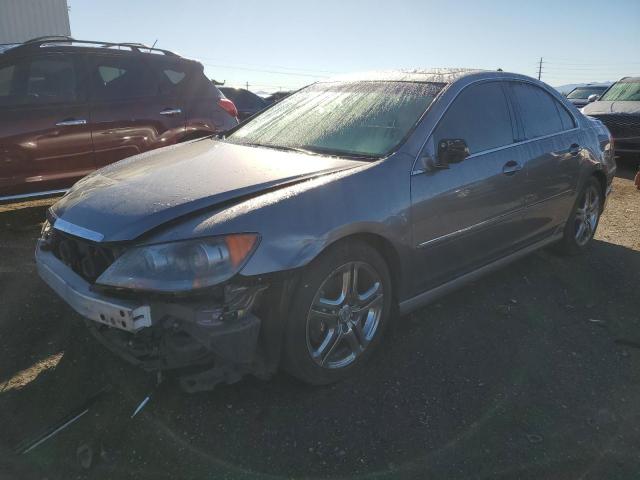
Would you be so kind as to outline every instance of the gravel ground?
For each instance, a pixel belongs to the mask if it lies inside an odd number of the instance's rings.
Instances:
[[[590,254],[566,259],[543,250],[482,279],[397,322],[378,353],[356,379],[320,389],[301,385],[283,374],[265,383],[252,378],[196,396],[182,393],[170,382],[163,385],[140,415],[130,420],[133,409],[151,389],[152,379],[115,358],[91,339],[75,315],[37,277],[31,253],[48,201],[0,207],[0,478],[50,479],[207,478],[403,478],[634,479],[640,471],[640,194],[633,186],[631,170],[621,169]],[[17,456],[12,451],[21,442],[55,423],[108,383],[112,386],[78,422],[28,454]]]

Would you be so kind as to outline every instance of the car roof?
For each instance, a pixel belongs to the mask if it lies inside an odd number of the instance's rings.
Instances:
[[[609,85],[593,84],[586,84],[584,85],[579,85],[575,87],[574,88],[573,90],[584,88],[600,88],[605,89],[609,87]]]
[[[63,36],[49,36],[36,38],[17,44],[8,44],[0,45],[0,54],[9,55],[16,55],[29,54],[42,51],[53,52],[60,52],[79,51],[93,53],[106,53],[118,55],[141,55],[157,57],[163,57],[184,60],[189,60],[182,57],[171,51],[163,49],[151,47],[140,43],[122,42],[107,42],[87,40],[79,40]]]
[[[218,86],[218,88],[222,91],[239,91],[237,92],[243,91],[253,93],[251,91],[244,88],[239,87],[223,86]]]
[[[532,80],[532,78],[524,75],[506,72],[464,68],[433,68],[431,69],[393,70],[383,71],[375,71],[334,76],[318,83],[329,82],[359,82],[374,81],[407,82],[439,83],[450,84],[467,77],[471,77],[479,79],[485,78],[502,79],[519,79]]]
[[[640,76],[634,76],[636,77],[628,76],[626,77],[624,77],[617,82],[632,83],[640,82]]]

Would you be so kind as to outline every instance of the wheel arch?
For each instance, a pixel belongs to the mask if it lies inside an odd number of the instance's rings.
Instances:
[[[360,241],[369,245],[381,254],[389,270],[392,283],[392,297],[394,305],[398,303],[399,294],[402,290],[403,283],[402,280],[402,266],[399,253],[396,248],[390,240],[379,234],[370,232],[359,232],[346,235],[326,245],[318,254],[316,258],[328,249],[340,244],[352,241]]]

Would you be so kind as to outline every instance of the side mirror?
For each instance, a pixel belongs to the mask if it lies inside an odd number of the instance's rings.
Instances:
[[[467,145],[464,139],[443,139],[438,142],[437,157],[433,167],[440,168],[448,168],[450,163],[460,163],[471,154],[470,153]]]
[[[590,103],[597,101],[600,97],[598,94],[593,94],[588,96],[587,101]]]

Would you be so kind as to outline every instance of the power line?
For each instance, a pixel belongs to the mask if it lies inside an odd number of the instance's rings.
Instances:
[[[320,76],[319,74],[323,74],[322,76],[328,76],[324,74],[329,74],[333,75],[343,73],[335,71],[318,69],[314,69],[276,65],[271,65],[243,63],[236,64],[218,63],[219,60],[211,57],[207,57],[185,54],[186,57],[199,61],[203,61],[214,62],[212,63],[207,63],[207,65],[223,68],[263,71],[269,73],[281,73],[286,74],[290,71],[298,75],[303,75]],[[280,72],[280,70],[285,70],[286,72]],[[273,70],[278,70],[277,72],[273,72]]]
[[[329,78],[329,75],[318,75],[302,73],[288,72],[277,71],[273,70],[259,69],[246,67],[242,67],[230,65],[216,64],[202,62],[202,64],[209,67],[222,68],[233,70],[252,71],[252,72],[265,73],[277,74],[281,75],[296,76],[314,78]]]
[[[551,61],[548,60],[544,63],[548,63],[562,65],[586,66],[601,65],[623,65],[636,64],[640,64],[640,62],[636,61],[612,62],[602,61],[604,62],[595,61],[597,62],[574,62],[571,60],[568,62],[561,61],[557,61],[558,59],[551,58]]]
[[[329,74],[339,74],[345,72],[340,72],[328,70],[293,67],[276,65],[254,64],[242,62],[238,64],[234,64],[234,66],[245,67],[273,69],[284,70],[288,70],[300,72],[307,72]],[[189,57],[196,59],[201,59],[218,63],[221,60],[210,57],[194,56]]]

